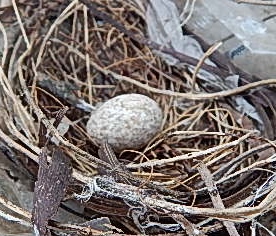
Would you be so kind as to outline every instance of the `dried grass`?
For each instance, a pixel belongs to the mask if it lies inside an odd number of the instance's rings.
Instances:
[[[276,200],[275,181],[267,181],[274,175],[275,149],[275,142],[268,140],[252,129],[254,123],[228,106],[225,97],[234,95],[262,85],[276,84],[276,79],[265,80],[247,84],[236,89],[211,93],[207,93],[200,89],[200,83],[196,81],[196,71],[193,76],[183,69],[169,66],[156,56],[148,45],[138,44],[115,27],[89,14],[89,9],[78,1],[72,1],[66,7],[55,1],[39,9],[36,17],[30,18],[30,22],[24,23],[30,13],[27,6],[19,8],[13,0],[13,8],[16,13],[15,18],[24,37],[9,55],[21,55],[17,61],[15,56],[8,56],[8,45],[17,43],[8,41],[5,28],[8,24],[0,24],[0,28],[5,40],[0,76],[2,108],[5,124],[0,132],[0,139],[18,153],[38,163],[38,155],[41,151],[39,145],[39,126],[43,123],[54,137],[58,139],[63,149],[72,159],[74,166],[73,177],[84,185],[90,182],[90,176],[95,175],[98,165],[106,165],[97,155],[98,148],[93,139],[87,135],[85,128],[89,113],[82,107],[51,93],[51,88],[43,87],[41,81],[49,79],[56,82],[61,81],[68,85],[72,84],[77,88],[63,92],[75,95],[71,99],[81,100],[90,108],[117,95],[131,92],[145,94],[158,102],[164,111],[163,129],[144,149],[137,151],[125,150],[120,157],[135,176],[141,177],[182,193],[187,196],[174,203],[148,198],[143,199],[143,203],[155,210],[161,219],[174,218],[188,227],[190,234],[197,228],[204,234],[223,228],[221,222],[229,221],[237,222],[241,225],[259,217],[274,207]],[[140,35],[145,35],[145,27],[143,11],[132,1],[92,1],[99,5],[98,9],[107,13],[115,21],[123,23],[125,28]],[[67,116],[72,122],[69,130],[63,138],[49,121],[62,106],[69,106]],[[204,171],[197,172],[199,167],[207,169],[211,174],[207,176],[212,186],[217,188],[216,195],[225,206],[218,207],[210,202],[214,193],[206,185]],[[95,202],[89,208],[112,218],[115,206],[99,203],[96,209]],[[138,233],[131,218],[119,216],[119,220],[129,232]],[[111,201],[103,197],[90,201],[106,202]],[[47,19],[46,15],[52,13],[56,20]],[[227,225],[233,230],[234,224]],[[39,17],[45,10],[47,14]],[[198,63],[198,69],[204,60]],[[9,71],[15,67],[16,71]],[[125,203],[124,208],[129,208]]]

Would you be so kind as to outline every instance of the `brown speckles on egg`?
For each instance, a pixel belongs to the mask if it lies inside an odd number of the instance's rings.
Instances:
[[[156,102],[149,97],[139,94],[125,94],[113,98],[102,104],[96,111],[92,112],[91,116],[87,124],[87,132],[100,143],[106,139],[109,143],[116,151],[120,151],[124,149],[137,149],[147,144],[150,139],[154,137],[161,127],[162,119],[162,111]]]

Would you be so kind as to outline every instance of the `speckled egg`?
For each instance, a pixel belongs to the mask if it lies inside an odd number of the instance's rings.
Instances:
[[[102,104],[96,111],[92,112],[91,116],[87,124],[87,132],[100,143],[106,141],[118,152],[125,149],[137,149],[147,144],[148,141],[155,136],[160,129],[162,121],[162,111],[157,103],[147,96],[139,94],[126,94],[124,95],[120,95],[109,100]]]

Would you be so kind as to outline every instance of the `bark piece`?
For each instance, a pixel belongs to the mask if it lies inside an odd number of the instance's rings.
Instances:
[[[47,153],[46,148],[43,148],[40,157],[39,164],[38,179],[35,184],[34,197],[34,206],[32,214],[32,218],[35,234],[41,236],[48,235],[48,231],[47,228],[49,219],[56,214],[61,201],[64,196],[67,185],[68,186],[72,171],[71,168],[69,159],[65,155],[60,149],[56,149],[53,154],[52,163],[48,164],[47,161]]]

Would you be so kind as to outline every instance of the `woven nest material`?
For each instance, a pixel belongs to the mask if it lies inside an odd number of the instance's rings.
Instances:
[[[69,188],[70,196],[77,194],[81,196],[82,189],[89,185],[91,192],[84,202],[75,198],[90,214],[110,217],[113,227],[121,230],[118,234],[164,234],[170,232],[175,235],[203,235],[218,231],[223,234],[226,230],[236,235],[249,233],[251,222],[261,224],[261,216],[273,209],[276,202],[276,194],[274,168],[275,148],[273,122],[269,117],[275,113],[274,106],[265,100],[274,91],[264,87],[249,94],[249,89],[276,82],[271,80],[265,82],[248,80],[248,74],[244,74],[242,86],[235,89],[217,92],[205,88],[187,69],[167,65],[155,52],[157,45],[146,40],[145,10],[134,1],[98,1],[52,1],[41,6],[34,1],[27,1],[4,9],[3,16],[15,9],[19,15],[14,14],[1,28],[6,44],[3,52],[0,81],[1,100],[3,124],[0,133],[1,142],[15,152],[19,161],[28,165],[20,166],[36,176],[42,145],[42,126],[57,140],[57,146],[71,160],[73,168],[73,181]],[[162,108],[164,115],[161,131],[144,147],[138,151],[126,150],[118,156],[119,162],[132,172],[132,176],[143,179],[144,183],[137,186],[131,182],[123,183],[101,174],[99,170],[105,168],[105,161],[99,158],[98,151],[99,147],[87,133],[85,128],[91,112],[96,105],[118,95],[127,93],[140,93],[153,98]],[[252,104],[258,106],[258,111],[263,111],[261,118],[266,117],[265,126],[269,124],[271,128],[258,132],[254,121],[235,110],[229,103],[231,96],[246,95]],[[50,121],[65,106],[69,107],[65,115],[70,127],[64,135],[60,134]],[[91,188],[93,181],[97,182],[98,187],[105,190],[105,195]],[[146,182],[169,190],[165,193],[149,187]],[[16,36],[10,37],[10,22],[15,22]],[[221,66],[215,72],[231,75],[231,73]],[[49,160],[56,145],[51,142],[48,153]],[[198,64],[198,60],[189,61],[187,56],[188,63]],[[79,235],[88,235],[79,230]],[[114,189],[119,191],[116,196]],[[113,185],[113,190],[108,188]]]

